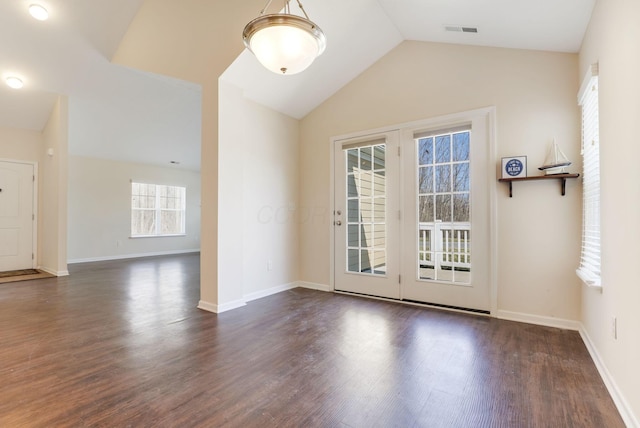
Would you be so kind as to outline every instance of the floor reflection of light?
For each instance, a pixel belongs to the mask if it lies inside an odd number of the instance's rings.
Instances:
[[[348,380],[340,393],[347,394],[362,394],[363,390],[366,391],[364,398],[380,397],[387,393],[390,386],[380,382],[382,376],[395,366],[396,352],[392,344],[393,338],[389,320],[379,314],[357,310],[348,310],[342,317],[338,333],[340,337],[339,351],[341,355],[343,364],[338,367],[341,377]]]
[[[153,354],[136,352],[137,349],[147,349],[151,345],[155,347],[153,352],[167,352],[187,345],[188,339],[184,333],[181,321],[184,317],[184,308],[188,305],[185,289],[188,277],[181,262],[167,260],[145,262],[132,264],[127,271],[127,286],[126,309],[122,314],[129,326],[129,331],[127,347],[136,359],[142,361],[148,361],[153,358]]]
[[[392,354],[390,351],[390,334],[388,322],[386,319],[378,315],[360,311],[351,310],[344,314],[341,331],[342,337],[342,343],[340,347],[341,353],[357,368],[363,370],[374,370],[388,364]]]
[[[362,415],[379,412],[390,400],[399,403],[396,410],[391,410],[391,420],[419,420],[424,405],[432,395],[451,398],[464,396],[470,380],[484,376],[481,360],[484,352],[482,344],[477,342],[476,323],[462,324],[451,319],[445,314],[427,312],[417,313],[408,320],[404,317],[395,318],[388,312],[372,312],[353,308],[342,315],[336,332],[339,336],[340,363],[336,369],[336,376],[342,377],[343,381],[334,398],[343,399],[351,404],[342,411],[350,415],[349,422],[356,426],[361,422],[358,418]],[[353,396],[359,397],[354,406]]]

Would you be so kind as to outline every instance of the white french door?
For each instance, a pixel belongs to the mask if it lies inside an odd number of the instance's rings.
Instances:
[[[33,247],[34,209],[34,165],[25,163],[0,161],[0,271],[9,271],[34,267]]]
[[[400,225],[398,219],[399,193],[399,176],[398,131],[353,139],[339,140],[334,142],[335,194],[334,213],[335,271],[334,285],[336,290],[353,292],[397,299],[400,298],[399,277],[400,272],[399,253]]]
[[[334,274],[335,290],[490,312],[492,267],[491,186],[493,182],[491,131],[492,109],[476,111],[404,126],[400,129],[367,137],[338,140],[334,142]]]
[[[494,181],[495,174],[491,160],[490,129],[489,115],[485,114],[470,114],[450,123],[428,124],[424,127],[407,128],[403,131],[402,148],[405,155],[402,160],[403,180],[403,206],[404,218],[402,226],[403,246],[403,264],[402,299],[483,311],[491,311],[491,241],[490,189]]]

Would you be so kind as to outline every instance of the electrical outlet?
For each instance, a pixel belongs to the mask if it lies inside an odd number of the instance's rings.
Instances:
[[[268,260],[267,263],[267,269],[268,271],[272,271],[273,267],[273,263],[272,260]]]
[[[617,319],[614,315],[612,318],[611,316],[611,334],[613,338],[617,340]]]

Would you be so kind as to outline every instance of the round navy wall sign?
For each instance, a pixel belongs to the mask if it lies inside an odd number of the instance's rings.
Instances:
[[[517,176],[522,174],[523,170],[523,164],[520,160],[516,159],[511,159],[506,163],[505,167],[505,171],[508,175],[513,176]]]

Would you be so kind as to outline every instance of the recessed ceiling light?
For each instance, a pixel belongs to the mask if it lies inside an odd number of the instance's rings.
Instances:
[[[33,4],[29,6],[29,12],[33,18],[37,19],[38,20],[43,21],[47,20],[49,15],[47,10],[42,6],[37,4]]]
[[[24,85],[23,81],[19,78],[14,76],[10,76],[6,78],[6,82],[8,86],[15,89],[19,89],[23,87]]]

